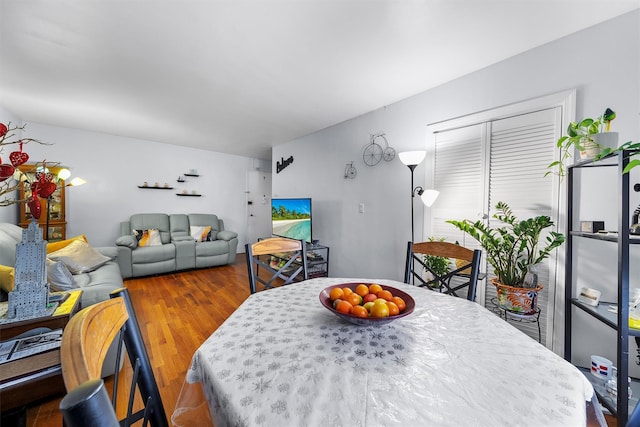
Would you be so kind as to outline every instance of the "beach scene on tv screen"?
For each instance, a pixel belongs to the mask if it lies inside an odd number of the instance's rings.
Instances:
[[[275,235],[311,242],[311,203],[310,199],[272,199],[272,233]]]

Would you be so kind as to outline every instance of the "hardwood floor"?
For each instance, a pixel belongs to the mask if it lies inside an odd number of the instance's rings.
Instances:
[[[236,262],[231,265],[151,277],[126,280],[125,285],[129,290],[144,340],[156,377],[167,416],[171,416],[193,354],[200,344],[214,332],[224,321],[249,295],[246,264],[244,254],[238,254]],[[27,410],[27,427],[62,427],[62,417],[58,409],[61,396],[42,403]],[[124,372],[125,378],[131,374]]]

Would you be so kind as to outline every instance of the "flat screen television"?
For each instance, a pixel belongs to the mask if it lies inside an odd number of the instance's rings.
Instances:
[[[304,240],[311,243],[312,239],[312,202],[311,198],[275,198],[271,200],[272,222],[272,234],[276,236],[285,237],[298,240]]]

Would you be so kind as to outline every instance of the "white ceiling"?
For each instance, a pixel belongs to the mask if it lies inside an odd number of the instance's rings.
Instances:
[[[37,122],[187,146],[257,158],[271,158],[271,147],[379,108],[576,31],[639,7],[639,0],[195,0],[0,0],[0,105],[27,122]]]

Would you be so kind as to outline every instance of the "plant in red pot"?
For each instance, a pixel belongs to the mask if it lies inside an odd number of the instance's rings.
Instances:
[[[473,222],[469,220],[458,221],[454,220],[446,221],[462,231],[467,233],[481,244],[486,254],[488,261],[493,268],[496,277],[491,280],[496,287],[498,305],[505,310],[523,314],[529,314],[535,312],[537,295],[543,287],[537,280],[537,266],[550,255],[551,251],[560,246],[565,240],[565,235],[551,230],[547,235],[542,248],[538,246],[544,229],[555,226],[550,217],[544,215],[521,220],[516,217],[508,205],[499,201],[496,205],[496,212],[492,217],[499,222],[498,226],[491,226],[480,220]]]

